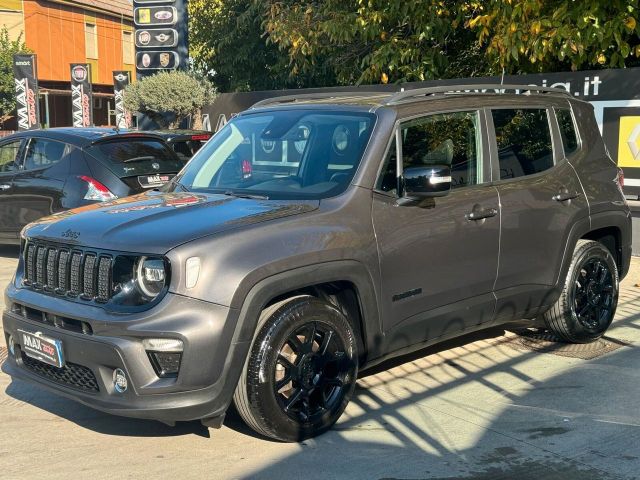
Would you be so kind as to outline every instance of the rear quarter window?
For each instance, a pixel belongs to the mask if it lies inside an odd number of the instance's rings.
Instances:
[[[161,140],[138,138],[124,137],[119,139],[100,142],[85,149],[88,154],[105,164],[108,168],[120,177],[124,177],[160,173],[177,173],[183,165],[174,152]]]
[[[570,109],[556,109],[556,115],[561,135],[564,155],[568,157],[576,151],[578,150],[579,144],[574,121]]]

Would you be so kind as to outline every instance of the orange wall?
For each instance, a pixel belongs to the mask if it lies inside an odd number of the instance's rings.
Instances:
[[[37,54],[38,77],[42,80],[70,81],[70,63],[86,63],[85,44],[85,13],[83,9],[40,0],[24,0],[25,36],[26,45]],[[86,12],[96,19],[98,38],[98,72],[94,79],[94,83],[113,85],[112,70],[130,69],[122,63],[122,25],[131,26],[131,21],[95,12]]]

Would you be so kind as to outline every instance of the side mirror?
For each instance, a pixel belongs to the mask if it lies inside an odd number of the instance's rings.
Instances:
[[[402,176],[403,194],[404,198],[417,200],[424,198],[444,196],[450,192],[451,186],[451,168],[447,165],[433,165],[427,166],[410,167],[405,169]]]

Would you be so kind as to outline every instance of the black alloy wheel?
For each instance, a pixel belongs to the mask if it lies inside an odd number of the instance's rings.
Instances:
[[[262,435],[283,441],[300,441],[320,434],[329,429],[340,417],[352,396],[357,378],[358,362],[357,342],[354,327],[341,310],[329,302],[309,295],[301,295],[278,302],[263,311],[251,349],[234,395],[234,405],[246,424]]]
[[[350,370],[350,360],[345,354],[347,347],[342,339],[329,324],[314,321],[303,325],[291,333],[279,350],[276,367],[274,371],[274,392],[283,411],[295,420],[305,422],[312,421],[326,412],[333,410],[344,396],[344,389],[349,387],[345,382]]]
[[[595,341],[603,335],[609,327],[615,315],[618,298],[619,279],[617,265],[609,249],[599,242],[588,240],[579,240],[576,245],[561,294],[555,303],[543,316],[547,328],[564,341],[575,343],[587,343]]]
[[[588,258],[581,267],[575,282],[572,305],[573,312],[580,323],[585,329],[595,332],[610,324],[613,316],[614,298],[613,276],[607,264],[599,258]]]

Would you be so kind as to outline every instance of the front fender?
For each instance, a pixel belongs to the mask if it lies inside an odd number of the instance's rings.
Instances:
[[[253,339],[260,313],[271,299],[295,290],[323,283],[346,281],[352,283],[355,287],[362,316],[363,339],[370,357],[378,353],[382,341],[382,332],[375,283],[371,274],[363,264],[354,260],[340,260],[310,265],[289,270],[267,277],[257,282],[252,282],[249,277],[239,285],[232,302],[233,305],[241,305],[236,330],[236,342],[249,342]]]

